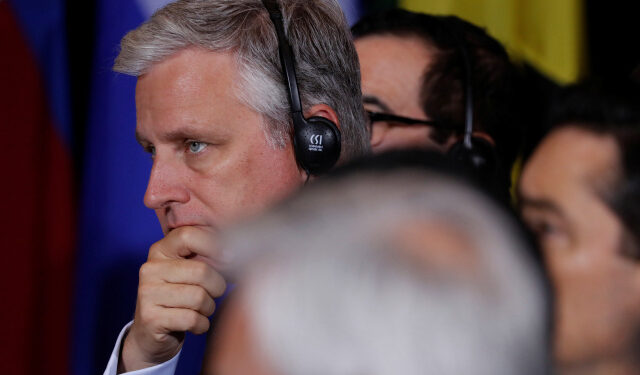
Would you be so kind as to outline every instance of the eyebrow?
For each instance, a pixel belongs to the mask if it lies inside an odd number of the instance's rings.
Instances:
[[[368,95],[364,95],[363,98],[363,103],[365,104],[369,104],[377,106],[381,109],[386,112],[392,112],[389,106],[385,103],[379,98],[375,96]]]
[[[188,139],[203,139],[212,136],[204,131],[204,130],[197,127],[191,126],[186,126],[181,128],[177,129],[164,133],[160,136],[163,141],[174,142],[181,142]],[[144,147],[147,144],[151,143],[136,129],[135,136],[138,143]]]
[[[545,199],[528,198],[521,195],[519,195],[519,205],[521,210],[526,207],[540,210],[549,211],[554,213],[560,216],[564,216],[562,211],[557,205],[550,201]]]
[[[203,130],[196,127],[184,127],[182,128],[176,129],[166,133],[162,134],[161,139],[168,141],[182,141],[188,139],[202,139],[207,136]]]
[[[150,143],[136,128],[135,134],[135,138],[138,144],[143,147]]]

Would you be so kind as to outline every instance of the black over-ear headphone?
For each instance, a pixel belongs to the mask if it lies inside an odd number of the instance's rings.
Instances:
[[[456,40],[458,50],[461,55],[464,66],[463,73],[463,79],[465,107],[465,126],[463,138],[452,145],[448,153],[450,157],[459,163],[476,177],[477,179],[485,181],[489,179],[495,178],[498,168],[496,151],[493,145],[485,139],[473,136],[474,126],[474,107],[472,66],[471,57],[468,50],[463,30],[451,23],[450,28]]]
[[[296,78],[294,57],[292,49],[285,35],[282,13],[276,0],[262,0],[275,27],[278,40],[279,52],[284,79],[288,90],[293,124],[293,142],[296,158],[300,167],[310,175],[317,175],[325,172],[332,168],[339,158],[341,149],[341,134],[337,126],[331,121],[322,117],[312,117],[307,119],[303,116],[301,101]]]

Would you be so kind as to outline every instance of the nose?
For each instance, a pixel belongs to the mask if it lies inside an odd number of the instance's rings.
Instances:
[[[174,203],[185,203],[189,201],[190,195],[186,182],[188,181],[181,168],[178,161],[173,161],[168,158],[161,158],[159,154],[156,154],[151,171],[147,188],[144,197],[144,203],[148,208],[156,210],[165,207]]]

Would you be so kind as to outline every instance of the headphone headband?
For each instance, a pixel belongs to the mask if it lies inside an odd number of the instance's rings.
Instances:
[[[275,0],[263,0],[263,3],[269,14],[271,20],[275,27],[278,41],[279,54],[285,80],[289,95],[291,110],[293,116],[302,116],[302,107],[297,82],[292,49],[289,43],[284,30],[284,24],[282,14]]]
[[[492,186],[492,190],[496,187],[499,168],[498,161],[494,147],[488,141],[481,138],[473,136],[474,128],[474,110],[472,58],[467,43],[463,26],[456,18],[450,17],[446,19],[447,25],[455,40],[457,49],[462,58],[463,68],[463,80],[465,120],[465,126],[463,138],[451,146],[449,153],[453,159],[459,163],[470,172],[477,179],[487,186]]]
[[[468,49],[464,32],[461,27],[450,22],[451,28],[460,54],[461,54],[464,67],[463,72],[463,79],[465,107],[465,128],[463,138],[464,147],[471,149],[472,147],[472,139],[474,127],[474,113],[473,82],[471,57]]]

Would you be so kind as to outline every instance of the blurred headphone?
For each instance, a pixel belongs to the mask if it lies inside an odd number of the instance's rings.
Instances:
[[[463,79],[465,107],[465,126],[463,138],[452,145],[448,153],[450,157],[475,176],[478,180],[489,182],[488,179],[494,178],[498,170],[496,150],[492,144],[484,139],[473,135],[474,129],[474,110],[473,87],[472,66],[471,57],[469,53],[463,31],[454,24],[450,24],[450,28],[456,40],[464,64],[463,75]]]
[[[293,144],[297,161],[300,167],[310,175],[316,175],[326,172],[333,167],[339,158],[341,149],[341,134],[337,126],[331,121],[322,117],[312,117],[307,119],[303,116],[301,101],[296,78],[294,57],[292,49],[285,35],[282,13],[276,0],[261,0],[268,12],[277,34],[280,60],[286,87],[288,92],[293,124]]]

